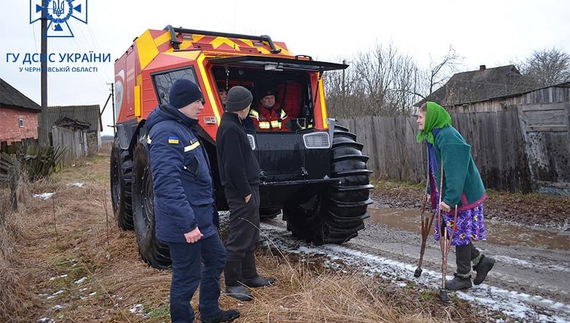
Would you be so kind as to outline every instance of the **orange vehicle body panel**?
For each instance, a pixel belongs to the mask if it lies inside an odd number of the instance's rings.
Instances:
[[[279,54],[272,53],[269,44],[248,39],[240,39],[217,36],[194,34],[177,35],[179,49],[175,50],[171,44],[172,36],[168,30],[156,30],[148,29],[141,36],[135,39],[132,45],[115,63],[115,123],[137,123],[146,118],[151,111],[157,106],[159,101],[152,83],[151,73],[185,67],[192,65],[197,73],[197,78],[206,102],[200,116],[200,123],[214,140],[223,109],[218,94],[216,82],[208,71],[209,67],[208,58],[222,58],[248,55],[253,56],[265,56],[297,59],[294,55],[289,52],[285,43],[277,41],[273,43],[276,49],[280,50]],[[315,116],[315,129],[327,129],[323,86],[322,81],[317,73],[313,73],[311,77],[313,84],[319,83],[317,90],[314,110]]]

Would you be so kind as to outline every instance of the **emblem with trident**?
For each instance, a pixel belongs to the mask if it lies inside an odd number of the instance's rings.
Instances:
[[[73,18],[87,24],[87,0],[30,0],[30,23],[33,23],[42,19],[43,17],[50,21],[46,29],[46,37],[73,37],[73,33],[71,30],[69,23],[70,19]]]
[[[53,1],[53,7],[52,12],[59,17],[64,13],[65,9],[65,4],[63,0],[59,1]]]

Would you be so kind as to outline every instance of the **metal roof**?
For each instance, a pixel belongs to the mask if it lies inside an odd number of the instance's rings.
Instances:
[[[26,96],[6,82],[0,78],[0,106],[6,108],[32,111],[37,113],[41,112],[41,106]]]
[[[48,119],[48,126],[50,127],[56,124],[57,121],[66,118],[85,124],[89,124],[89,128],[88,131],[101,131],[100,126],[100,105],[82,105],[80,106],[52,106],[48,107],[47,115]],[[42,113],[38,117],[38,122],[41,124]]]

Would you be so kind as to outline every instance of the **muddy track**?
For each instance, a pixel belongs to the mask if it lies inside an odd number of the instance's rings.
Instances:
[[[503,312],[509,316],[532,322],[563,322],[570,321],[570,234],[563,226],[566,213],[551,215],[551,219],[543,221],[538,225],[521,224],[497,215],[488,217],[487,222],[489,236],[498,235],[502,239],[495,238],[475,244],[484,253],[496,258],[496,264],[485,282],[466,291],[454,292],[458,297],[470,300],[474,299],[481,304]],[[438,243],[434,241],[432,234],[428,239],[423,264],[423,271],[420,278],[414,278],[413,275],[418,263],[421,239],[419,211],[420,207],[417,203],[417,192],[400,193],[380,198],[373,194],[374,205],[368,209],[372,217],[366,221],[366,228],[356,237],[341,246],[329,245],[318,247],[304,246],[320,253],[342,258],[346,262],[396,280],[406,280],[437,289],[441,286],[441,254]],[[291,240],[290,233],[284,231],[284,222],[279,218],[263,224],[269,227],[263,230],[274,240]],[[455,270],[455,257],[453,247],[448,257],[447,275],[449,279]],[[497,212],[494,206],[486,209],[487,212]],[[504,232],[509,232],[513,238],[509,239]],[[515,208],[525,208],[519,205]]]

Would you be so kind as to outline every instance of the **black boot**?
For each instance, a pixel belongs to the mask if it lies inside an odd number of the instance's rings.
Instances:
[[[227,261],[226,266],[224,272],[226,288],[226,294],[239,300],[244,301],[251,301],[253,298],[249,290],[240,283],[242,276],[242,270],[241,261]]]
[[[493,268],[495,261],[493,258],[483,255],[482,256],[479,262],[476,266],[473,266],[473,270],[477,272],[476,276],[473,282],[476,286],[480,284],[484,281],[487,276],[488,272]]]
[[[235,310],[230,310],[224,311],[222,310],[220,314],[218,316],[211,318],[207,318],[201,317],[200,321],[202,322],[200,323],[213,323],[230,322],[234,320],[240,316],[240,315],[239,311]]]
[[[446,280],[446,284],[445,286],[447,290],[458,290],[471,288],[472,286],[471,280],[471,276],[464,277],[456,273],[455,275],[454,273],[454,278],[451,280]]]
[[[257,272],[256,267],[255,260],[255,256],[254,252],[247,252],[242,262],[242,278],[241,282],[245,285],[249,287],[263,287],[272,285],[274,283],[274,279],[260,277]]]

